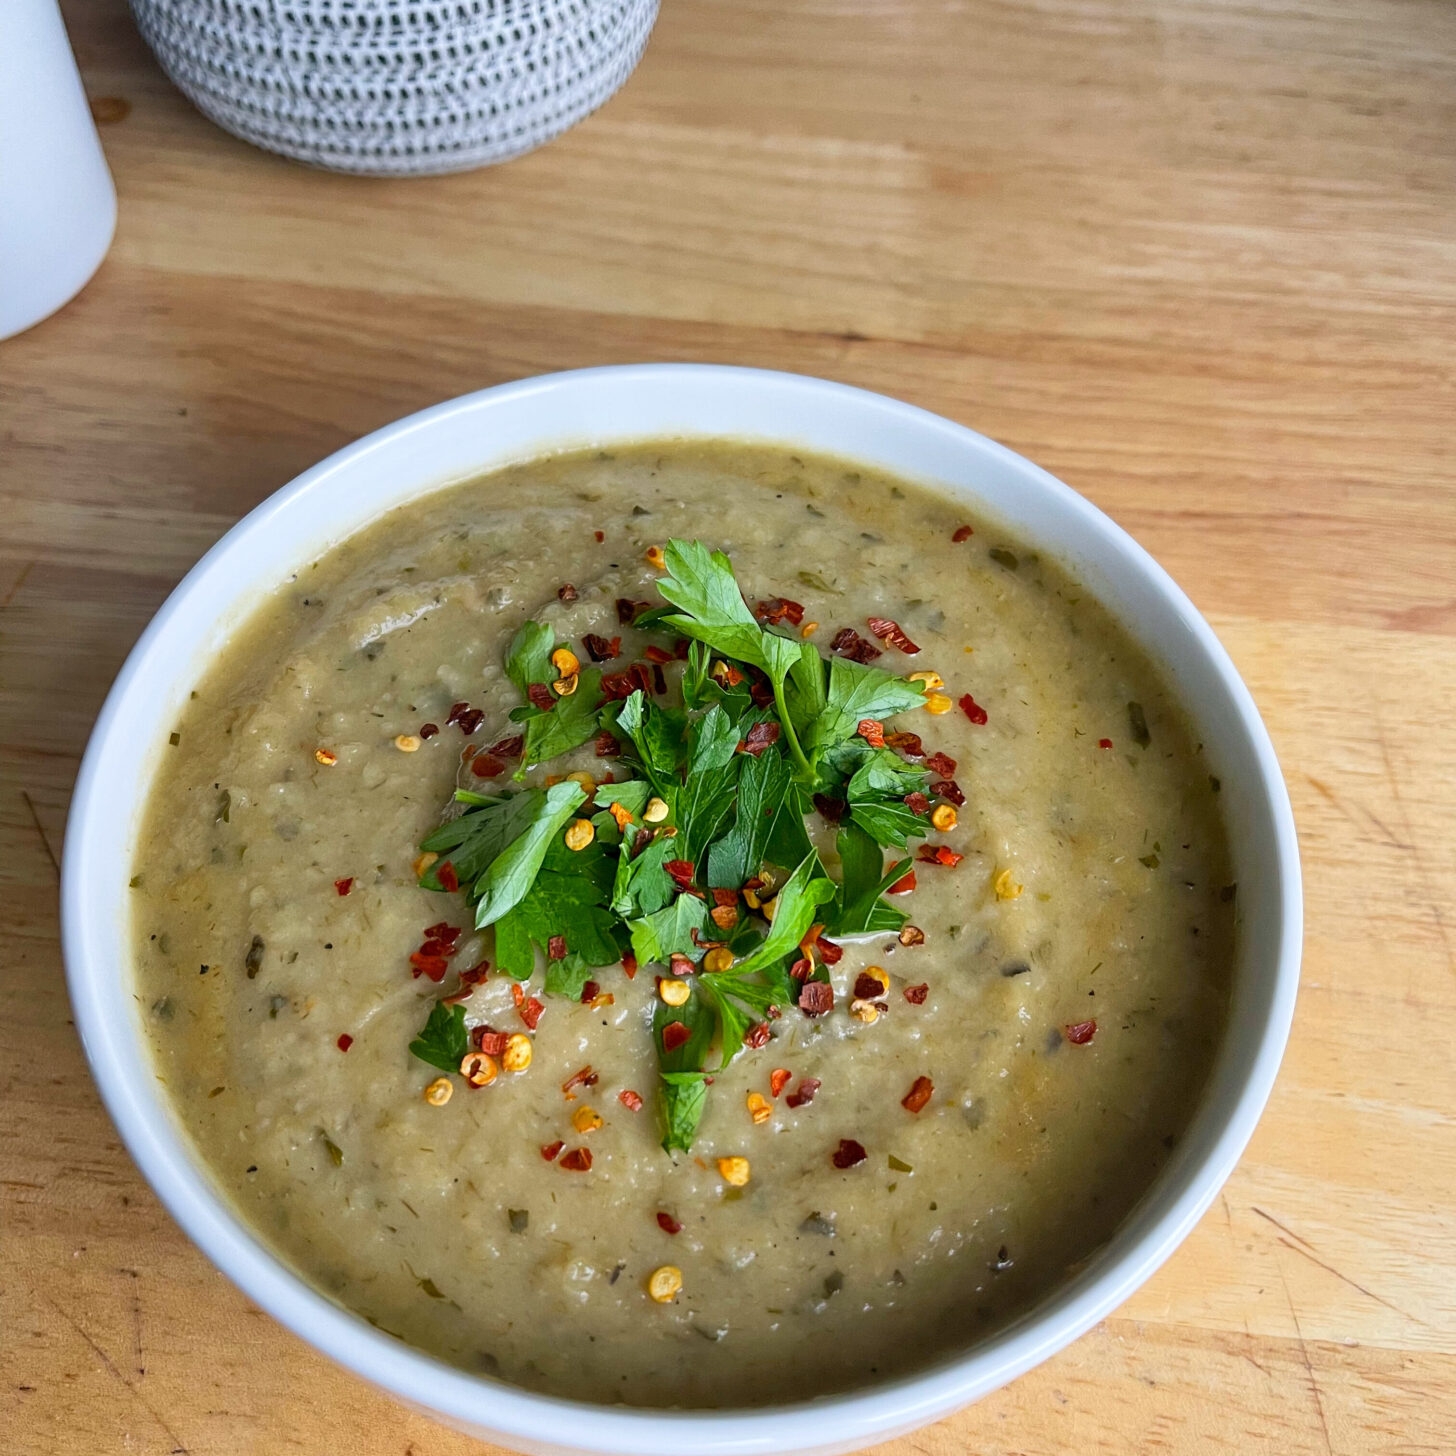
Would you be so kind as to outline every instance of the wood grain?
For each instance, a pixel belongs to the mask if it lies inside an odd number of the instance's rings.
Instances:
[[[1047,465],[1135,531],[1210,615],[1266,714],[1291,785],[1305,858],[1309,933],[1294,1039],[1268,1115],[1224,1194],[1173,1261],[1114,1317],[1033,1374],[887,1453],[1275,1453],[1279,1456],[1450,1453],[1456,1437],[1456,793],[1456,10],[1439,0],[669,0],[640,73],[601,113],[548,149],[501,169],[431,182],[373,182],[318,175],[254,152],[209,126],[167,85],[137,38],[121,0],[73,0],[65,8],[90,94],[130,102],[102,132],[122,200],[113,253],[81,299],[0,351],[0,1042],[0,1432],[20,1456],[124,1451],[229,1456],[344,1449],[366,1456],[445,1456],[483,1449],[363,1388],[252,1309],[180,1236],[121,1150],[87,1076],[63,994],[56,924],[57,855],[75,765],[106,687],[150,614],[198,554],[246,509],[323,454],[403,412],[471,388],[543,370],[644,358],[722,360],[822,374],[893,393],[976,426]]]

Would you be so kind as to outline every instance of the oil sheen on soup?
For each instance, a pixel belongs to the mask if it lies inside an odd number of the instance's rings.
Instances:
[[[465,1368],[566,1397],[652,1406],[730,1407],[853,1389],[953,1354],[1025,1309],[1104,1243],[1151,1182],[1184,1130],[1222,1032],[1237,905],[1211,770],[1160,676],[1096,601],[1035,550],[954,500],[843,462],[742,444],[663,442],[541,459],[424,496],[346,540],[285,583],[221,650],[164,745],[134,866],[134,976],[158,1076],[215,1181],[261,1238],[310,1282],[385,1331]],[[590,742],[524,777],[481,781],[468,762],[520,732],[503,654],[524,621],[542,622],[587,665],[586,634],[623,641],[601,669],[655,668],[670,699],[684,662],[621,617],[659,600],[657,548],[675,538],[726,552],[748,602],[800,606],[772,630],[835,657],[870,643],[877,667],[942,677],[939,701],[886,722],[954,765],[928,803],[956,809],[910,843],[914,887],[888,897],[918,933],[846,938],[828,974],[833,1008],[811,1016],[792,1003],[764,1014],[765,1038],[713,1076],[690,1152],[662,1150],[652,1023],[667,965],[593,967],[587,999],[543,994],[541,967],[523,987],[494,968],[493,931],[475,932],[463,897],[419,888],[417,857],[459,784],[516,790],[573,772],[622,772]],[[408,1051],[439,998],[462,992],[466,1023],[530,1037],[531,1066],[476,1088]],[[410,962],[441,924],[460,930],[439,983]],[[805,820],[831,877],[838,872],[833,806]],[[680,1271],[681,1289],[659,1303],[648,1284],[659,1269]],[[870,629],[887,618],[919,649],[912,657]],[[950,863],[920,859],[921,845],[945,846]],[[441,1106],[424,1095],[441,1078],[453,1088]],[[473,990],[459,972],[489,967]]]

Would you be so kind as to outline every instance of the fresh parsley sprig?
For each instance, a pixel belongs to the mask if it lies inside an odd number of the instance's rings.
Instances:
[[[546,994],[579,998],[593,970],[633,954],[640,966],[692,963],[687,1000],[675,1007],[655,998],[653,1015],[664,1148],[689,1149],[706,1106],[708,1080],[737,1057],[756,1026],[795,1003],[801,986],[789,972],[817,923],[839,937],[898,930],[907,918],[882,897],[908,870],[908,859],[885,866],[884,847],[901,849],[926,832],[926,770],[860,734],[864,719],[882,722],[923,702],[921,684],[842,657],[827,658],[810,642],[780,635],[757,621],[744,599],[727,556],[695,542],[672,540],[664,547],[663,606],[637,616],[636,629],[690,641],[668,694],[604,699],[600,670],[581,669],[574,692],[560,693],[553,629],[532,620],[521,625],[506,652],[505,671],[523,700],[509,716],[526,727],[519,780],[606,732],[620,743],[623,780],[598,786],[592,803],[578,776],[498,794],[458,790],[459,813],[428,836],[421,847],[439,856],[419,879],[427,890],[463,890],[479,929],[493,927],[496,963],[509,977],[528,979],[544,957]],[[437,1003],[410,1051],[433,1066],[454,1071],[469,1045],[464,1008]],[[816,802],[839,804],[838,879],[826,872],[807,825]],[[584,848],[568,849],[563,830],[581,814],[594,829]],[[771,898],[772,915],[750,911]]]

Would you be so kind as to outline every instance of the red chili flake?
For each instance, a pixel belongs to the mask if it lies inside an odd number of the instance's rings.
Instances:
[[[685,661],[689,658],[691,645],[688,639],[684,638],[679,638],[675,641],[674,648],[675,657],[679,660]]]
[[[576,587],[572,584],[568,582],[559,587],[557,594],[560,601],[569,603],[578,600],[578,593]]]
[[[665,871],[674,882],[680,890],[687,890],[691,885],[696,867],[693,862],[680,859],[666,861],[663,867]]]
[[[462,933],[461,929],[443,921],[426,928],[423,933],[425,938],[446,942],[452,952]]]
[[[720,930],[726,931],[730,930],[737,924],[739,917],[739,911],[735,905],[715,905],[710,912],[710,917],[715,926]]]
[[[462,715],[470,708],[468,702],[456,702],[452,706],[446,719],[447,726],[457,723]]]
[[[448,969],[447,960],[441,955],[427,955],[418,951],[411,954],[409,958],[415,976],[423,975],[437,983],[443,981]]]
[[[946,779],[950,778],[956,773],[957,762],[942,752],[938,752],[925,760],[925,767],[934,774]]]
[[[509,1038],[507,1033],[497,1031],[486,1025],[474,1027],[471,1033],[472,1041],[476,1049],[487,1055],[498,1058],[505,1052]]]
[[[565,1170],[586,1172],[590,1170],[592,1165],[592,1155],[589,1149],[582,1147],[571,1149],[560,1158],[559,1167]]]
[[[590,1003],[600,992],[600,985],[594,980],[588,980],[584,983],[579,999],[582,1004]]]
[[[638,686],[628,672],[606,673],[601,678],[600,689],[607,700],[626,700]]]
[[[673,654],[655,645],[648,645],[644,650],[644,655],[650,663],[661,665],[675,661]]]
[[[895,895],[913,892],[916,888],[916,872],[912,869],[888,888],[886,894]]]
[[[629,980],[634,979],[638,969],[638,961],[633,953],[629,952],[623,955],[622,962],[624,972]]]
[[[524,735],[514,735],[500,740],[490,747],[489,753],[507,759],[516,759],[521,757],[524,745]]]
[[[656,1215],[656,1220],[660,1228],[669,1235],[675,1235],[682,1230],[683,1225],[667,1212],[659,1211]]]
[[[856,979],[854,987],[854,997],[858,999],[873,1000],[882,995],[884,990],[880,981],[867,973],[860,973]]]
[[[675,976],[680,978],[693,975],[696,969],[695,964],[688,956],[680,952],[674,952],[669,957],[669,967]]]
[[[804,982],[797,1002],[806,1015],[815,1016],[823,1014],[832,1009],[834,997],[831,985],[824,981],[813,980]]]
[[[923,815],[929,813],[929,800],[923,792],[914,791],[904,796],[904,802],[916,815]]]
[[[756,706],[763,707],[770,705],[774,701],[772,689],[768,682],[756,679],[750,683],[749,692],[750,699]]]
[[[665,675],[661,665],[653,665],[652,672],[653,691],[658,695],[665,695],[667,691],[667,685]]]
[[[350,892],[354,882],[353,877],[348,877],[339,879],[334,881],[334,887],[337,893],[340,897],[347,896]]]
[[[419,954],[429,957],[438,956],[448,958],[454,954],[454,946],[437,939],[428,939],[419,948]]]
[[[823,794],[816,793],[812,797],[813,804],[818,813],[828,822],[836,824],[841,822],[848,808],[846,800],[831,797]]]
[[[858,1141],[851,1139],[842,1139],[832,1155],[833,1166],[840,1169],[848,1169],[864,1161],[867,1156],[865,1148]]]
[[[1088,1043],[1093,1039],[1097,1029],[1097,1024],[1095,1019],[1067,1025],[1064,1029],[1066,1038],[1071,1044],[1080,1045]]]
[[[731,663],[722,660],[711,675],[721,686],[730,689],[739,685],[745,680],[744,674]]]
[[[937,864],[949,867],[955,867],[965,856],[955,852],[943,845],[938,846],[922,845],[919,850],[918,857],[918,862],[930,864]]]
[[[587,633],[582,639],[591,660],[598,663],[614,659],[620,655],[621,647],[621,640],[620,636],[609,639],[594,633]]]
[[[574,1100],[574,1090],[578,1087],[590,1087],[596,1085],[599,1080],[599,1075],[588,1063],[569,1077],[562,1085],[562,1091],[568,1100]]]
[[[966,693],[959,700],[959,705],[971,723],[977,725],[983,725],[987,723],[988,717],[986,710],[976,703],[971,694]]]
[[[467,763],[471,761],[479,751],[478,746],[468,743],[462,752],[462,762]]]
[[[907,924],[900,931],[898,937],[900,944],[906,947],[925,944],[925,934],[922,929],[912,924]]]
[[[634,687],[641,690],[645,694],[654,690],[653,678],[649,675],[646,664],[641,663],[633,663],[627,670],[627,674]]]
[[[455,720],[463,734],[467,737],[477,732],[484,720],[485,714],[483,709],[468,709],[460,714]]]
[[[459,886],[458,877],[451,861],[446,860],[435,866],[435,877],[443,889],[452,893],[458,890]]]
[[[478,778],[496,778],[505,772],[505,764],[491,753],[482,753],[474,756],[471,762],[471,773]]]
[[[755,615],[762,625],[775,625],[786,620],[793,626],[800,626],[804,620],[805,608],[800,604],[785,598],[775,598],[765,601],[759,601],[755,609]]]
[[[670,1052],[681,1046],[689,1040],[691,1034],[687,1026],[678,1020],[666,1024],[662,1030],[662,1042],[664,1051]]]
[[[337,1039],[337,1045],[339,1050],[346,1053],[353,1044],[354,1039],[349,1033],[343,1033]]]
[[[743,1038],[744,1044],[753,1049],[760,1049],[768,1043],[771,1037],[771,1029],[768,1022],[764,1021],[756,1024],[749,1028]]]
[[[880,657],[883,653],[851,628],[845,627],[838,632],[831,643],[831,649],[855,661],[867,664]]]
[[[633,1089],[623,1089],[618,1095],[618,1100],[630,1111],[637,1112],[641,1110],[644,1104],[642,1097]]]
[[[1113,748],[1113,741],[1109,738],[1103,738],[1099,740],[1099,748],[1106,750]]]
[[[961,543],[971,538],[974,533],[973,528],[969,525],[962,525],[954,531],[951,538],[954,543]]]
[[[813,961],[807,957],[800,957],[793,962],[790,969],[790,974],[793,979],[805,982],[812,973],[814,968]]]
[[[812,1103],[817,1092],[822,1084],[819,1078],[802,1078],[794,1091],[788,1094],[785,1100],[788,1106],[795,1108]]]
[[[777,742],[780,735],[780,725],[776,722],[760,722],[751,727],[746,738],[738,744],[738,751],[756,757]]]
[[[605,540],[605,533],[598,529],[594,534],[595,541],[599,544],[603,543]]]
[[[459,984],[455,993],[442,999],[445,1005],[452,1006],[469,1000],[475,988],[488,979],[489,962],[484,960],[473,967],[460,973]]]
[[[778,1068],[771,1071],[770,1082],[771,1094],[776,1100],[779,1096],[792,1077],[792,1073],[788,1069]]]
[[[904,988],[905,999],[911,1004],[919,1005],[924,1003],[928,995],[928,983],[921,984]]]
[[[549,687],[541,683],[530,683],[527,688],[527,696],[532,705],[544,712],[550,711],[554,708],[555,698]]]
[[[615,603],[619,623],[626,625],[634,622],[637,615],[651,609],[651,604],[647,602],[630,600],[625,598],[618,598]]]
[[[526,998],[519,1008],[519,1013],[523,1022],[529,1030],[534,1031],[545,1008],[542,1002],[533,996]]]
[[[923,757],[923,745],[920,735],[910,732],[900,731],[885,735],[885,745],[907,757],[914,758]]]
[[[859,721],[855,732],[866,741],[871,747],[880,748],[884,746],[885,739],[883,723],[878,720],[869,718]]]
[[[563,935],[551,935],[548,940],[547,953],[549,959],[557,961],[564,959],[567,953],[567,945]]]
[[[843,956],[843,948],[835,943],[824,939],[821,934],[815,941],[815,948],[820,958],[825,965],[836,965]]]
[[[930,1078],[922,1075],[916,1078],[907,1094],[902,1100],[902,1106],[912,1113],[918,1113],[927,1105],[934,1091],[934,1085]]]
[[[540,1150],[542,1156],[548,1163],[554,1161],[563,1149],[565,1143],[559,1139],[551,1143],[542,1146]]]
[[[608,731],[604,730],[597,734],[594,741],[595,753],[598,758],[613,758],[621,756],[623,744]]]
[[[518,1009],[523,1005],[525,998],[525,994],[523,989],[519,983],[513,983],[511,987],[511,993],[515,1007]]]
[[[867,620],[867,625],[873,634],[907,655],[917,654],[921,649],[908,636],[896,622],[890,619],[872,617]]]
[[[930,786],[931,792],[950,803],[962,807],[966,802],[964,793],[952,778],[932,782]]]
[[[432,722],[426,722],[419,728],[419,736],[424,742],[438,735],[440,731],[439,726]]]

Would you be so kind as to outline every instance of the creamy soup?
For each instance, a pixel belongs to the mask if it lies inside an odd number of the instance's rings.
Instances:
[[[387,1332],[463,1367],[564,1396],[651,1406],[739,1406],[852,1389],[955,1353],[1030,1306],[1105,1241],[1151,1184],[1186,1125],[1223,1028],[1236,906],[1211,770],[1162,678],[1093,598],[1026,543],[940,494],[838,461],[752,445],[665,442],[543,459],[424,496],[344,541],[284,584],[233,636],[195,690],[162,755],[134,865],[134,978],[160,1081],[216,1182],[263,1241],[314,1285]],[[883,723],[912,766],[932,759],[918,838],[884,856],[913,862],[885,900],[909,926],[841,939],[838,961],[796,950],[785,962],[828,982],[829,1010],[774,1005],[732,1063],[713,1075],[688,1150],[664,1151],[659,1073],[660,979],[698,979],[702,965],[593,965],[582,998],[544,993],[548,943],[525,987],[498,969],[494,930],[476,931],[464,896],[421,888],[420,845],[447,816],[456,785],[506,795],[574,771],[626,779],[631,756],[600,758],[594,738],[521,778],[507,743],[483,778],[472,765],[523,728],[507,716],[524,702],[502,659],[524,621],[541,622],[591,670],[586,635],[623,639],[599,671],[638,670],[653,702],[674,699],[683,648],[632,623],[637,602],[660,606],[661,546],[676,537],[722,551],[775,634],[920,679],[927,701]],[[457,998],[467,1025],[529,1038],[529,1068],[500,1073],[480,1088],[408,1051],[440,998]],[[839,875],[834,804],[804,821],[827,877]],[[731,893],[732,913],[766,933],[763,911]],[[760,903],[780,888],[786,866],[766,866]],[[623,843],[654,838],[638,814]],[[608,785],[578,819],[608,808]]]

